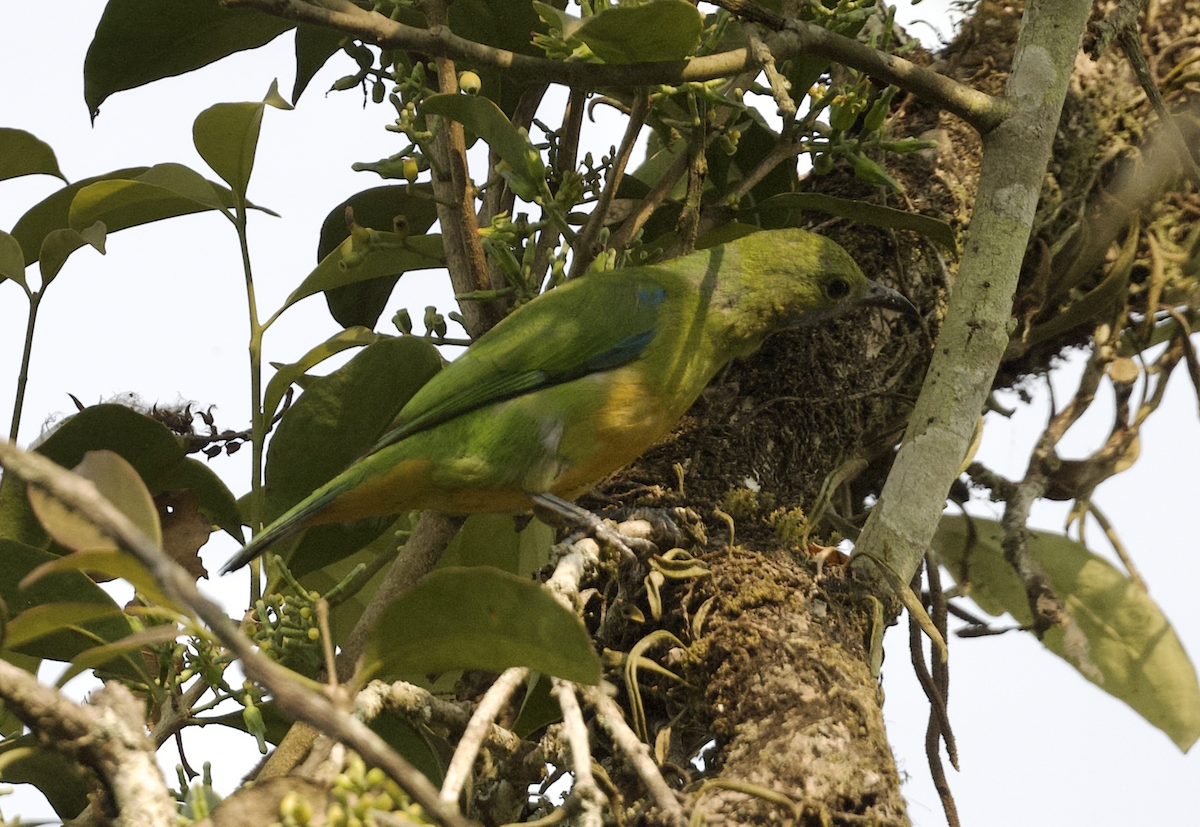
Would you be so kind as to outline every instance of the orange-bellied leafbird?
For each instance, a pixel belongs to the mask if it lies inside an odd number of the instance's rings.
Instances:
[[[912,305],[898,292],[867,279],[846,250],[827,238],[797,228],[760,232],[659,264],[594,272],[551,290],[513,312],[421,388],[402,409],[393,426],[367,454],[270,524],[224,567],[226,571],[242,566],[277,540],[305,526],[427,509],[454,514],[529,511],[533,495],[554,495],[571,501],[642,453],[676,424],[717,371],[732,359],[753,352],[771,332],[817,322],[846,307],[869,305],[912,312]]]

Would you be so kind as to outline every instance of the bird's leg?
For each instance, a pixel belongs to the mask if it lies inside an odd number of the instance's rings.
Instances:
[[[658,549],[651,541],[642,538],[628,537],[614,530],[607,525],[594,513],[558,496],[549,493],[529,494],[531,500],[537,505],[559,516],[567,522],[583,529],[599,540],[616,548],[628,566],[637,572],[641,567],[635,548],[644,555],[655,553]]]

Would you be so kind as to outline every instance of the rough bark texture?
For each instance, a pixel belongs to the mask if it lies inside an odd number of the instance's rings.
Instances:
[[[868,632],[856,589],[837,571],[817,583],[807,560],[785,552],[753,553],[737,548],[709,557],[714,577],[701,591],[718,595],[686,675],[704,691],[700,702],[722,744],[717,770],[723,778],[781,793],[796,803],[806,818],[822,822],[849,814],[866,817],[881,825],[904,821],[905,808],[881,713],[882,694],[867,665],[865,648]],[[710,824],[781,821],[792,814],[787,808],[743,790],[721,789],[695,802]]]
[[[956,265],[920,237],[854,226],[835,218],[812,226],[848,247],[870,276],[898,286],[930,315],[924,328],[863,314],[818,331],[774,337],[755,357],[736,363],[711,386],[673,436],[605,486],[610,503],[690,506],[704,517],[715,550],[729,537],[725,522],[712,516],[716,507],[735,517],[737,545],[707,555],[714,576],[690,587],[662,623],[692,647],[684,672],[693,689],[665,691],[648,708],[652,733],[672,721],[671,752],[681,763],[714,736],[718,742],[700,775],[781,792],[800,806],[803,824],[908,822],[864,648],[870,606],[863,591],[838,571],[814,584],[812,564],[793,545],[828,475],[851,459],[862,468],[831,499],[841,517],[854,522],[879,489],[894,456],[892,446],[921,380]],[[1088,343],[1096,315],[1060,329],[1039,327],[1067,315],[1106,277],[1131,211],[1142,210],[1145,231],[1123,306],[1142,313],[1152,289],[1161,301],[1178,303],[1195,288],[1195,221],[1200,205],[1162,154],[1137,149],[1160,128],[1121,51],[1114,47],[1097,59],[1079,58],[1048,170],[1018,293],[1011,345],[995,387],[1017,387],[1048,370],[1065,350]],[[962,232],[969,222],[979,175],[980,137],[960,121],[913,97],[897,96],[892,132],[938,140],[938,149],[887,159],[889,171],[907,186],[903,197],[872,191],[843,168],[801,186],[937,216]],[[1003,91],[1021,22],[1022,4],[981,0],[952,43],[928,62],[936,69],[991,94]],[[1156,2],[1142,42],[1170,107],[1184,112],[1200,88],[1200,73],[1186,69],[1200,28],[1200,2]],[[710,823],[761,824],[794,816],[787,806],[743,790],[700,788],[681,784]],[[1097,4],[1093,21],[1101,20],[1116,3]],[[711,598],[701,630],[694,629],[698,611]],[[824,524],[817,535],[838,540],[834,526]],[[1189,123],[1180,124],[1195,146]]]

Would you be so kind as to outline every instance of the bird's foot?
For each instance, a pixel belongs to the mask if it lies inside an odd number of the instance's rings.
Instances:
[[[659,548],[641,532],[635,530],[628,534],[618,531],[592,512],[553,494],[545,493],[530,496],[536,505],[556,515],[607,545],[617,550],[625,564],[621,568],[639,572],[641,568],[641,559],[657,552]]]
[[[680,507],[636,507],[619,509],[612,516],[622,527],[622,533],[636,532],[638,536],[651,540],[658,548],[670,548],[700,546],[707,546],[707,536],[702,518],[693,509]]]

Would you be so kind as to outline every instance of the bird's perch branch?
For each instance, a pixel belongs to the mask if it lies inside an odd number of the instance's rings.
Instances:
[[[984,135],[980,183],[962,262],[936,349],[898,457],[858,543],[858,549],[886,561],[900,579],[907,582],[914,575],[939,522],[947,494],[960,466],[1009,339],[1008,328],[1014,294],[1055,132],[1044,125],[1057,123],[1092,4],[1086,0],[1044,0],[1028,4],[1005,95],[1012,111],[1000,126]]]
[[[550,60],[492,47],[460,37],[443,24],[424,29],[408,26],[344,0],[324,0],[320,5],[302,0],[220,0],[228,8],[251,8],[292,21],[337,29],[386,49],[410,51],[499,68],[516,80],[548,82],[579,88],[630,87],[708,81],[762,68],[752,49],[740,48],[680,61],[603,64]],[[816,54],[864,72],[882,82],[894,84],[957,115],[981,133],[987,133],[1003,121],[1009,106],[1006,99],[993,97],[896,56],[888,54],[805,21],[783,19],[750,2],[727,2],[719,4],[776,30],[767,43],[777,62],[802,54]]]

